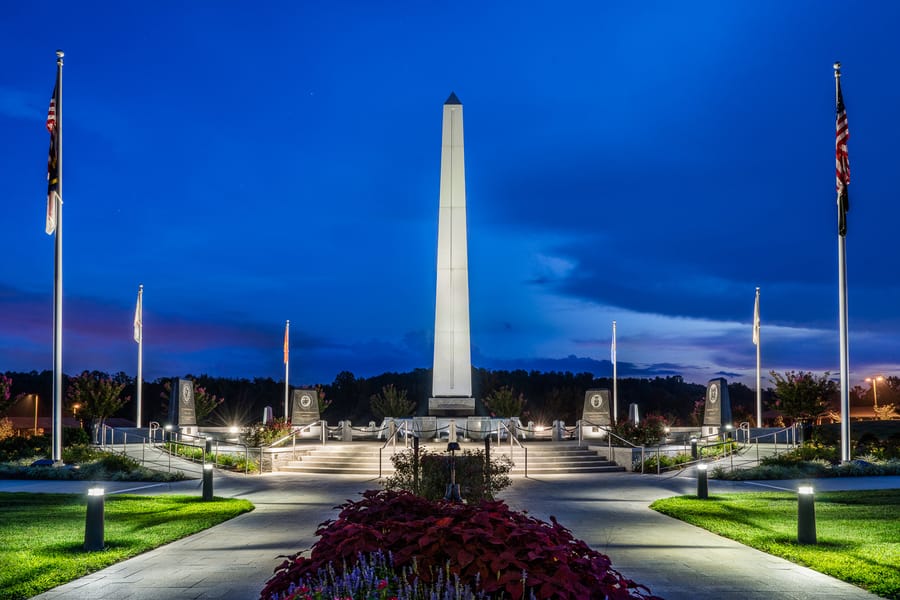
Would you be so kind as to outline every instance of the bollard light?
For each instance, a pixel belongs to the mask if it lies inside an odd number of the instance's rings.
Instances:
[[[209,501],[213,500],[213,466],[210,462],[203,465],[202,494],[203,501]]]
[[[698,453],[697,443],[698,441],[696,437],[692,436],[690,439],[691,449],[691,454],[692,460],[696,460],[699,458]]]
[[[697,464],[697,497],[700,499],[708,499],[708,465],[704,464]]]
[[[798,543],[805,544],[816,544],[815,499],[814,494],[814,490],[812,486],[800,486],[798,489]]]
[[[211,437],[206,437],[204,438],[205,442],[205,453],[204,460],[206,459],[206,455],[210,455],[212,452],[212,443],[213,441]]]
[[[103,550],[105,545],[104,536],[104,509],[105,497],[103,488],[90,488],[88,491],[86,517],[85,526],[84,551],[96,551]]]

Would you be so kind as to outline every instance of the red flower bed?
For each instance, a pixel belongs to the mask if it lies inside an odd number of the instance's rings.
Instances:
[[[406,492],[367,491],[360,501],[343,504],[338,518],[321,524],[317,532],[320,539],[314,544],[309,557],[294,555],[279,566],[261,593],[263,600],[284,593],[292,583],[316,574],[330,564],[338,571],[346,564],[353,564],[361,553],[381,551],[392,554],[395,567],[412,566],[414,558],[420,580],[429,583],[444,567],[460,576],[462,582],[474,585],[478,575],[480,589],[497,597],[521,598],[525,589],[532,590],[536,598],[635,600],[658,599],[644,586],[624,577],[612,568],[609,557],[590,548],[554,519],[548,523],[511,510],[501,500],[473,505],[429,501]]]

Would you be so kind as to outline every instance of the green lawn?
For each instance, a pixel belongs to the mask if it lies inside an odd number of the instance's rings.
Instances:
[[[818,543],[814,545],[797,544],[797,494],[785,492],[723,494],[712,496],[707,500],[700,500],[693,496],[684,496],[658,500],[651,505],[652,509],[761,550],[861,587],[886,598],[900,600],[900,490],[816,493],[815,504]]]
[[[146,551],[220,523],[253,509],[253,505],[246,500],[220,499],[204,502],[195,496],[156,496],[110,495],[105,498],[105,551],[85,552],[83,548],[85,530],[86,496],[71,494],[0,493],[0,600],[24,599]]]

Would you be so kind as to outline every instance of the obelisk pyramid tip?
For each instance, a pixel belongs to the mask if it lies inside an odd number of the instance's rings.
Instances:
[[[445,102],[445,105],[460,105],[462,104],[454,92],[451,92],[450,96],[448,98]]]

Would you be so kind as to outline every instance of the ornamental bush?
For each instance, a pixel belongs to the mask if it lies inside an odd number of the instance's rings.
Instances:
[[[457,576],[461,584],[483,593],[486,598],[524,598],[533,593],[536,598],[642,600],[657,599],[646,587],[626,578],[612,568],[608,557],[594,550],[551,517],[548,523],[511,510],[501,501],[468,504],[430,501],[406,492],[369,490],[363,494],[363,500],[343,504],[337,519],[324,522],[315,533],[319,536],[308,557],[296,554],[283,562],[261,592],[261,600],[288,598],[292,588],[330,568],[339,576],[362,555],[380,551],[392,556],[394,569],[415,569],[421,585],[433,585],[441,572],[445,578]]]
[[[390,458],[396,471],[384,481],[385,489],[398,491],[403,490],[417,494],[429,500],[438,500],[444,498],[450,478],[449,457],[446,453],[435,453],[423,448],[419,453],[419,475],[417,488],[414,476],[414,454],[412,450],[396,453]],[[459,485],[462,498],[468,502],[476,502],[486,499],[493,499],[493,494],[512,484],[508,475],[514,465],[507,455],[492,455],[486,479],[485,476],[485,455],[483,450],[472,451],[466,450],[454,457],[456,474],[455,479]]]

